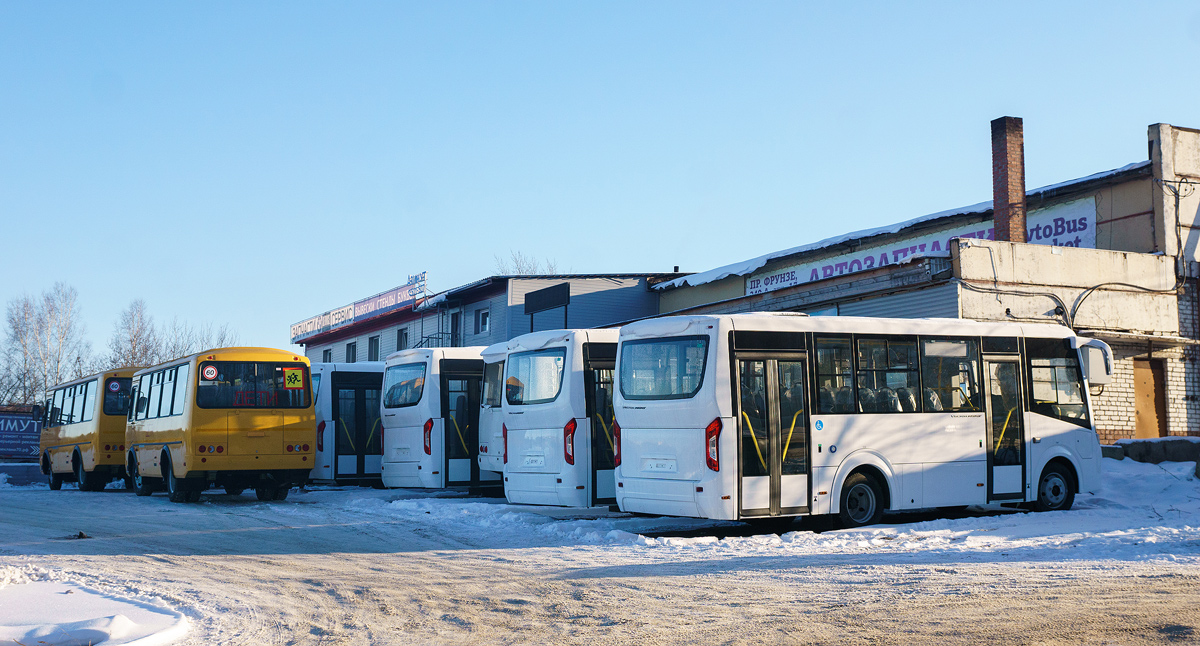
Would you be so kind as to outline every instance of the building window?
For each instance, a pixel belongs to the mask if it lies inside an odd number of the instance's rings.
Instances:
[[[476,335],[481,334],[485,334],[489,332],[490,316],[490,310],[486,309],[475,310],[475,321],[474,332]]]
[[[345,362],[349,363],[353,363],[357,361],[356,354],[356,343],[347,343],[346,345]]]
[[[332,363],[332,349],[325,349],[322,353],[322,362],[327,363]]]
[[[397,340],[396,347],[397,351],[408,349],[409,346],[408,331],[405,327],[397,330]]]
[[[379,359],[380,336],[374,336],[368,338],[368,352],[367,361],[378,361]]]

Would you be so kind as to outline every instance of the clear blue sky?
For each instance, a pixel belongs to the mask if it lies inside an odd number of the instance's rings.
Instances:
[[[698,271],[857,229],[878,226],[991,198],[989,120],[1006,114],[1025,118],[1028,186],[1054,183],[1146,159],[1146,125],[1157,122],[1200,128],[1200,5],[1193,3],[1073,2],[988,3],[430,2],[0,2],[0,213],[5,243],[0,268],[0,301],[41,291],[62,280],[76,287],[94,348],[105,346],[118,312],[140,297],[157,318],[231,324],[246,344],[287,347],[289,324],[404,283],[409,274],[427,270],[431,289],[442,290],[494,273],[495,257],[516,249],[575,272]]]

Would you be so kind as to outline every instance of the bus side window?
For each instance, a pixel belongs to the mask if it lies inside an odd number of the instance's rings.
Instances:
[[[847,338],[826,338],[818,337],[815,341],[817,356],[817,369],[818,413],[848,413],[855,412],[854,394],[853,361],[851,350],[851,340]]]
[[[923,403],[925,412],[959,412],[982,411],[982,401],[979,384],[979,355],[977,342],[973,339],[923,339],[921,346],[921,374],[923,381]]]

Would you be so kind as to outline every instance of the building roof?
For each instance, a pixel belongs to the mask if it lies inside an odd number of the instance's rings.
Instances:
[[[887,226],[861,230],[828,238],[820,241],[769,253],[762,256],[663,282],[652,287],[659,290],[673,289],[688,285],[693,286],[719,281],[734,275],[743,276],[753,273],[772,261],[816,252],[839,245],[902,232],[908,230],[920,230],[943,225],[953,220],[975,215],[983,215],[992,212],[992,200],[973,205],[939,212]],[[1027,200],[1050,199],[1086,190],[1096,185],[1150,172],[1150,161],[1143,161],[1092,175],[1027,191]]]

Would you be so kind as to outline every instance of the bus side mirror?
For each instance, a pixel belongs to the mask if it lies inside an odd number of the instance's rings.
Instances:
[[[136,401],[136,414],[141,414],[146,411],[148,403],[148,398],[139,395]]]
[[[1110,357],[1103,349],[1094,345],[1085,345],[1081,350],[1084,370],[1088,381],[1093,386],[1110,384],[1112,380],[1112,369]]]
[[[34,405],[31,410],[30,415],[32,420],[40,421],[44,423],[44,409],[40,406]]]

